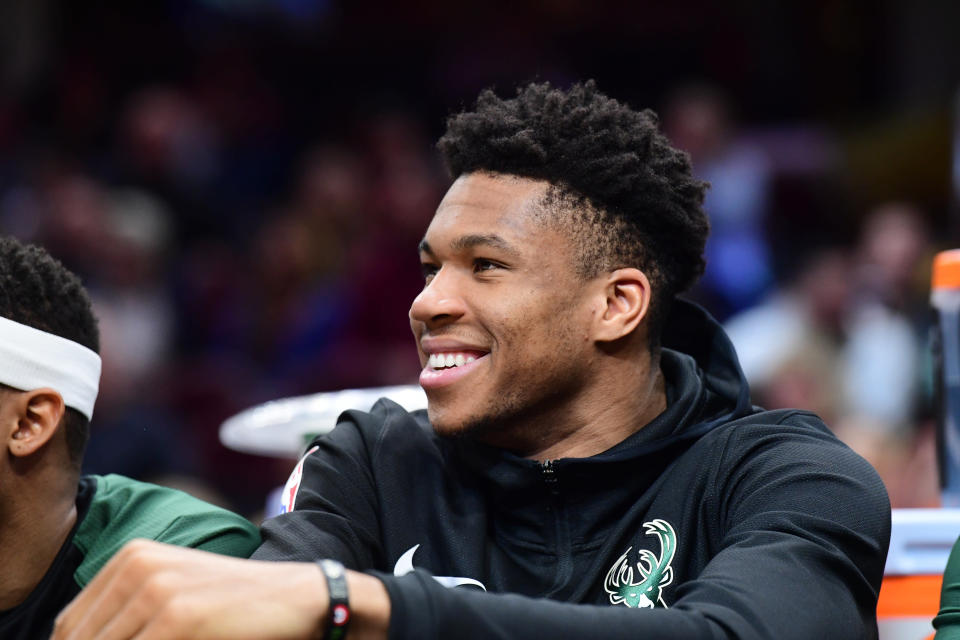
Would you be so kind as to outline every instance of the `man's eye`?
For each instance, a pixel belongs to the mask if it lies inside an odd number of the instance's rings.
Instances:
[[[430,263],[421,263],[421,271],[424,279],[429,279],[437,273],[438,269],[437,265]]]
[[[502,268],[501,264],[485,259],[479,258],[474,260],[474,272],[490,271],[490,270]]]

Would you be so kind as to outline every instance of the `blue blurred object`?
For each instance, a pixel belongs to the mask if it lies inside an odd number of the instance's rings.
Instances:
[[[202,0],[203,4],[225,12],[244,13],[250,13],[267,10],[279,12],[292,22],[308,21],[312,22],[323,16],[329,11],[331,3],[327,0]]]

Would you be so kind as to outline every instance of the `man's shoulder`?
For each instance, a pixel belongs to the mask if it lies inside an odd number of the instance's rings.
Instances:
[[[756,407],[754,412],[722,424],[703,435],[692,449],[711,452],[720,468],[739,469],[753,461],[774,466],[788,464],[804,463],[827,470],[837,468],[855,475],[868,476],[879,483],[879,477],[869,463],[836,436],[825,422],[814,412],[796,409],[763,410]]]
[[[784,443],[798,440],[806,440],[819,443],[828,448],[836,446],[845,447],[818,415],[810,411],[799,409],[783,409],[769,410],[755,407],[750,413],[730,420],[719,425],[706,434],[703,439],[714,445],[721,441],[729,443],[752,442],[759,438],[771,438]]]
[[[818,415],[810,411],[795,409],[763,410],[758,408],[755,412],[719,426],[706,435],[697,443],[699,447],[705,447],[719,456],[718,470],[736,475],[748,473],[758,476],[764,473],[776,474],[786,469],[804,468],[812,475],[840,475],[853,479],[880,500],[886,500],[886,492],[877,473],[870,463],[838,438]]]
[[[84,554],[84,561],[77,570],[76,578],[81,585],[86,584],[112,555],[125,543],[136,538],[143,538],[186,547],[198,548],[226,555],[246,557],[260,544],[258,528],[238,514],[199,499],[179,490],[111,474],[104,476],[87,476],[83,482],[95,482],[96,487],[85,516],[78,527],[72,543]]]
[[[225,509],[193,496],[181,490],[148,482],[140,481],[116,474],[100,476],[86,476],[96,480],[96,491],[91,501],[90,512],[95,510],[113,517],[126,518],[135,515],[140,524],[136,526],[149,530],[151,526],[158,526],[172,519],[188,515],[213,515],[231,521],[243,518]]]
[[[371,429],[380,430],[399,427],[406,428],[415,424],[419,429],[432,432],[427,417],[426,409],[409,410],[387,397],[382,397],[375,402],[369,411],[350,410],[343,414]]]
[[[353,410],[346,411],[340,418],[336,427],[329,435],[335,439],[347,444],[352,441],[357,446],[361,446],[375,454],[387,444],[393,453],[397,447],[405,448],[435,445],[437,437],[430,424],[425,409],[410,411],[388,398],[380,398],[369,411]]]

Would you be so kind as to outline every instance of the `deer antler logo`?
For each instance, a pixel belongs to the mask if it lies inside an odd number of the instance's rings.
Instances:
[[[608,572],[604,584],[612,604],[636,608],[652,608],[658,605],[667,608],[662,596],[662,590],[673,581],[673,570],[671,564],[676,548],[676,535],[671,525],[664,520],[656,519],[643,524],[646,535],[657,535],[661,546],[661,553],[658,559],[653,552],[644,549],[638,551],[639,559],[635,566],[638,571],[640,579],[634,582],[634,566],[630,565],[627,559],[632,547],[622,554]]]

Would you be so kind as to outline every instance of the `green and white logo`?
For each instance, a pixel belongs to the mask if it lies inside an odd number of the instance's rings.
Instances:
[[[676,548],[676,535],[672,526],[664,520],[656,519],[643,524],[646,535],[656,535],[661,545],[661,552],[658,558],[653,552],[644,549],[638,551],[639,561],[635,564],[640,580],[634,581],[634,568],[627,559],[633,547],[628,548],[618,559],[610,569],[605,579],[604,585],[612,604],[636,608],[653,608],[657,606],[668,608],[662,597],[663,588],[673,581],[673,571],[671,564]]]

